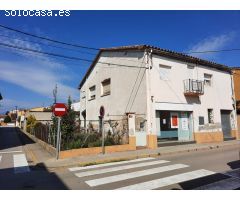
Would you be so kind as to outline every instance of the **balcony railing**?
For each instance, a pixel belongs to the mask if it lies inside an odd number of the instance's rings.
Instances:
[[[202,81],[190,79],[186,79],[188,80],[184,80],[184,95],[189,96],[199,96],[204,94],[204,82]]]

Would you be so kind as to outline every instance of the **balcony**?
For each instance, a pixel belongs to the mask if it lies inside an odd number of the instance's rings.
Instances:
[[[184,95],[187,96],[199,96],[204,94],[204,82],[202,81],[190,79],[186,79],[188,80],[184,80]]]

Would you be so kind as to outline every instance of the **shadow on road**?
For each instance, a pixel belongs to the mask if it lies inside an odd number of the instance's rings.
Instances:
[[[3,150],[12,148],[21,146],[25,144],[31,144],[36,143],[33,141],[25,135],[20,133],[15,127],[1,127],[0,130],[0,151]]]
[[[0,172],[0,190],[65,190],[69,188],[60,180],[60,178],[53,172],[49,172],[44,165],[44,164],[41,163],[37,165],[32,167],[30,167],[30,172],[20,173],[15,173],[16,168],[1,169]]]
[[[234,161],[227,163],[231,168],[231,169],[235,169],[240,168],[240,160],[235,160],[237,161]]]

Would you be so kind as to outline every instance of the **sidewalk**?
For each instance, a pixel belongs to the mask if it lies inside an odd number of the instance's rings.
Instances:
[[[56,160],[55,158],[50,159],[44,162],[47,168],[57,168],[75,166],[80,166],[96,164],[108,162],[127,160],[145,157],[153,157],[166,155],[170,155],[187,152],[200,151],[214,149],[227,147],[236,146],[238,145],[240,148],[240,141],[238,140],[232,140],[230,141],[225,141],[221,143],[201,144],[192,144],[172,146],[162,147],[153,150],[147,149],[143,149],[134,151],[120,152],[105,154],[92,155],[86,156],[81,156],[72,158]]]

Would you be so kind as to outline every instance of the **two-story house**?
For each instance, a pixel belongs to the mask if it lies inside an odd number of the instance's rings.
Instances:
[[[105,119],[117,119],[126,116],[127,113],[135,114],[136,129],[129,137],[136,138],[136,146],[146,146],[150,148],[156,148],[159,141],[160,146],[162,141],[172,140],[181,141],[195,141],[199,143],[223,141],[224,139],[231,139],[236,132],[236,117],[234,104],[235,104],[231,71],[227,66],[208,61],[183,54],[151,46],[143,45],[136,45],[101,49],[82,80],[79,86],[80,94],[80,117],[86,124],[88,120],[98,120],[99,116],[99,108],[104,105],[105,111]]]

